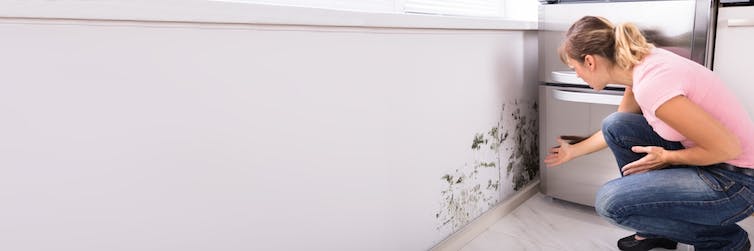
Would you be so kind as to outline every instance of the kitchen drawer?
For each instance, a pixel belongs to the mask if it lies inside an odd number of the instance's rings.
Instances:
[[[617,110],[617,105],[622,95],[622,91],[604,91],[596,93],[590,89],[549,86],[540,86],[540,102],[541,106],[540,119],[540,152],[543,160],[550,148],[557,145],[557,138],[561,135],[567,135],[588,136],[601,129],[601,123],[604,118]],[[607,181],[620,177],[615,159],[608,148],[595,153],[583,156],[556,167],[547,168],[541,160],[541,189],[544,194],[557,198],[582,204],[593,206],[596,192]]]

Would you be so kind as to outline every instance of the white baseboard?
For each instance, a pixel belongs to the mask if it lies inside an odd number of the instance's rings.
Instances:
[[[459,250],[472,240],[477,236],[485,231],[494,224],[501,218],[510,213],[528,199],[539,192],[539,180],[534,180],[517,193],[510,198],[484,213],[439,243],[430,250],[435,251],[454,251]]]

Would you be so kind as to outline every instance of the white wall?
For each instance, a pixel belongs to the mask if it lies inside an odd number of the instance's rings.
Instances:
[[[520,20],[534,21],[538,21],[538,9],[540,4],[538,0],[506,0],[505,3],[505,17],[509,19]]]
[[[90,21],[49,21],[9,19],[0,22],[0,70],[0,202],[0,250],[378,250],[427,250],[457,228],[442,224],[436,215],[444,206],[441,191],[448,189],[442,175],[469,171],[462,168],[487,157],[469,149],[475,134],[511,121],[509,113],[515,102],[534,102],[536,95],[536,39],[534,31],[347,28]],[[501,162],[497,171],[487,174],[491,180],[500,173],[500,187],[489,203],[498,203],[514,192]],[[511,145],[492,155],[508,157]],[[486,210],[490,205],[476,205],[475,213]],[[506,102],[508,110],[500,112]]]

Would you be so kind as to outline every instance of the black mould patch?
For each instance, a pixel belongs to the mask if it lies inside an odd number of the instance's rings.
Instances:
[[[507,105],[513,107],[512,111],[506,110],[506,105],[501,106],[500,118],[496,125],[486,132],[474,134],[471,140],[471,149],[475,156],[471,163],[467,163],[450,174],[442,175],[445,189],[441,191],[441,207],[435,215],[439,224],[438,229],[449,229],[455,231],[500,201],[502,196],[501,186],[504,180],[511,180],[512,185],[510,189],[517,191],[527,184],[538,175],[538,137],[537,110],[538,106],[536,102],[521,102],[515,100]]]

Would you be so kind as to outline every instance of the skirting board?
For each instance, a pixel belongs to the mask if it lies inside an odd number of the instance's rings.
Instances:
[[[539,192],[539,179],[533,181],[517,193],[510,198],[484,213],[442,241],[431,249],[433,251],[454,251],[459,250],[498,221],[501,218],[510,213],[532,196]]]

